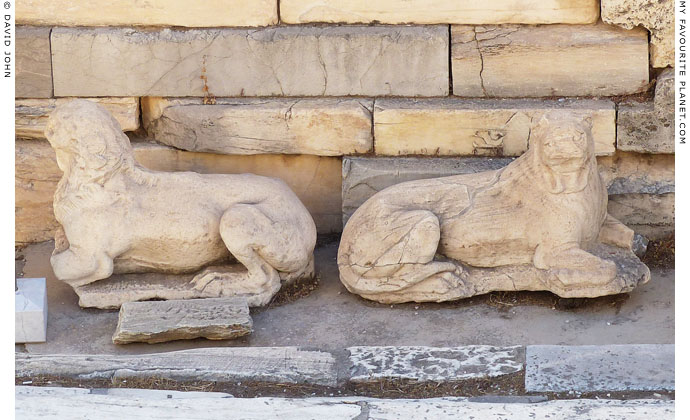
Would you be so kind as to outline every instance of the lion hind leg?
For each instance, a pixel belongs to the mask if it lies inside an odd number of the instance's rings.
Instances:
[[[50,259],[51,265],[55,275],[58,279],[67,283],[73,287],[79,287],[111,276],[113,272],[114,266],[113,260],[105,253],[99,253],[87,252],[71,244],[70,247],[60,252],[54,252]]]
[[[266,305],[281,286],[281,277],[278,269],[291,269],[287,272],[308,272],[311,266],[311,255],[303,255],[304,251],[296,244],[290,241],[296,237],[290,233],[292,227],[282,222],[273,220],[256,205],[246,204],[237,204],[228,209],[223,215],[220,221],[220,235],[231,254],[246,268],[248,272],[226,271],[210,268],[197,275],[192,281],[196,290],[222,296],[246,295],[251,306]]]
[[[339,264],[341,280],[350,291],[363,295],[397,292],[414,286],[425,289],[436,289],[441,288],[440,293],[444,293],[449,287],[462,287],[461,269],[458,264],[451,262],[434,261],[440,238],[440,227],[438,218],[432,212],[423,210],[414,210],[395,215],[392,225],[376,226],[380,229],[368,232],[365,238],[373,243],[366,244],[369,250],[367,257],[360,255],[358,259],[347,258]],[[429,287],[421,286],[426,282],[430,282]]]

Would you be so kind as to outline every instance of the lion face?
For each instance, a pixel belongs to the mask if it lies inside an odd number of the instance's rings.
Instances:
[[[594,142],[591,131],[591,119],[574,111],[557,110],[546,113],[533,130],[533,149],[532,153],[537,167],[542,168],[543,175],[549,186],[551,192],[556,193],[581,191],[588,184],[592,166],[596,164],[594,158]]]
[[[581,127],[570,125],[557,127],[550,131],[549,136],[542,140],[541,155],[540,157],[543,164],[560,173],[568,173],[578,171],[585,167],[590,156],[589,149],[589,142],[588,133],[584,131]]]

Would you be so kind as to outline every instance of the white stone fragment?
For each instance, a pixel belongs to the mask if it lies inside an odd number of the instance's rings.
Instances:
[[[46,278],[20,278],[16,280],[17,290],[15,290],[15,343],[33,343],[46,341],[47,323],[47,299]]]
[[[523,371],[524,352],[522,346],[502,347],[475,345],[458,347],[394,346],[370,347],[366,346],[350,347],[351,380],[355,382],[362,382],[391,379],[406,379],[418,381],[450,381],[494,377]]]

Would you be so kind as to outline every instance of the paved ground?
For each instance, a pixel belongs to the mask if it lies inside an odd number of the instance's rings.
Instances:
[[[321,278],[320,286],[308,296],[280,307],[252,311],[255,331],[249,336],[233,341],[214,342],[202,339],[151,345],[145,344],[113,345],[111,340],[118,318],[118,312],[79,308],[76,296],[70,287],[54,279],[48,260],[53,246],[52,241],[27,247],[22,252],[27,261],[23,269],[24,277],[48,277],[49,300],[48,343],[25,345],[30,353],[55,353],[72,354],[103,353],[122,354],[147,353],[216,346],[297,346],[330,350],[359,345],[408,345],[455,346],[475,344],[504,345],[555,344],[578,345],[589,344],[674,343],[674,270],[653,270],[651,281],[625,297],[603,298],[582,303],[575,309],[563,309],[565,301],[555,307],[550,304],[556,300],[544,293],[526,293],[503,296],[499,294],[447,304],[410,304],[390,306],[369,302],[348,293],[339,281],[336,263],[337,241],[316,249],[317,270]]]

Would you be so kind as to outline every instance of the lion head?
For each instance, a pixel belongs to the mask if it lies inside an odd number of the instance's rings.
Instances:
[[[582,113],[569,110],[557,110],[545,113],[532,130],[530,145],[536,165],[543,171],[543,175],[552,193],[569,193],[583,190],[589,182],[591,174],[596,172],[595,167],[594,144],[592,133],[592,122],[590,118]]]
[[[97,103],[86,100],[74,100],[57,106],[50,116],[44,134],[55,151],[58,165],[66,177],[77,176],[102,183],[113,172],[119,169],[131,167],[134,163],[132,150],[129,140],[122,130],[119,124],[103,106]]]

